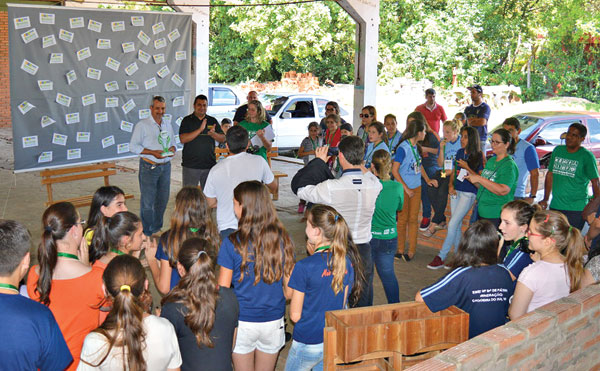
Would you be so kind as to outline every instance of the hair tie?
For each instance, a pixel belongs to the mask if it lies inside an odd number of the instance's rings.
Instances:
[[[204,254],[209,255],[204,251],[202,250],[198,252],[197,256],[197,260],[199,260],[201,255]]]
[[[189,229],[191,231],[189,232],[196,233],[199,231],[199,228],[190,227]]]
[[[131,287],[128,285],[121,285],[120,287],[120,291],[126,291],[131,292]]]
[[[543,222],[545,223],[549,221],[550,214],[548,213],[545,218]]]
[[[334,217],[334,221],[337,222],[339,218],[339,215],[335,215]]]
[[[44,226],[44,231],[51,233],[53,232],[53,230],[49,225],[45,225],[47,226]]]
[[[573,228],[572,226],[569,226],[568,232],[571,232]]]

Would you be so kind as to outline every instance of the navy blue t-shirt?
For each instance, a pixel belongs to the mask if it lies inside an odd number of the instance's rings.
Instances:
[[[349,296],[354,280],[354,272],[350,260],[346,255],[346,273],[343,279],[344,288],[336,296],[331,285],[333,276],[328,269],[328,261],[332,257],[324,250],[295,263],[289,283],[290,288],[305,293],[301,317],[294,327],[293,339],[304,344],[318,344],[323,343],[323,330],[325,326],[325,311],[344,309],[347,300],[344,296],[344,291],[347,286]]]
[[[484,118],[489,121],[489,117],[491,113],[491,108],[487,103],[483,102],[478,106],[476,107],[472,104],[465,108],[464,113],[467,118]],[[474,128],[480,133],[480,139],[484,141],[487,140],[487,123],[486,125]]]
[[[159,239],[159,241],[157,249],[155,256],[156,259],[163,260],[163,263],[169,264],[169,258],[165,252],[161,240],[163,239]],[[178,284],[181,278],[177,269],[172,269],[170,285],[170,290]]]
[[[57,323],[52,313],[46,306],[20,295],[0,294],[0,312],[2,316],[0,323],[0,336],[3,340],[0,349],[0,369],[11,370],[63,370],[72,363],[73,359]]]
[[[467,180],[459,181],[457,177],[459,173],[462,168],[458,167],[456,164],[458,160],[463,160],[467,161],[468,157],[465,153],[464,147],[458,150],[455,159],[455,167],[454,165],[455,172],[455,180],[454,182],[455,190],[464,192],[475,193],[479,192],[477,187]],[[480,163],[480,166],[476,169],[471,169],[478,173],[483,170],[483,163]]]
[[[247,322],[265,322],[277,320],[284,316],[285,308],[285,299],[283,291],[283,283],[282,279],[271,284],[266,284],[262,279],[255,285],[254,265],[252,254],[253,248],[248,245],[249,255],[249,260],[246,265],[246,270],[242,282],[239,282],[241,275],[240,269],[242,261],[241,255],[236,251],[234,245],[227,237],[222,243],[220,249],[217,262],[220,266],[229,269],[233,271],[232,284],[239,303],[239,320]]]
[[[476,267],[465,267],[457,268],[434,284],[422,289],[420,293],[425,303],[433,313],[447,308],[453,305],[469,313],[469,338],[472,338],[484,332],[505,324],[509,306],[509,298],[513,295],[514,284],[507,270],[503,265],[495,265]]]
[[[430,153],[423,153],[422,162],[423,167],[427,170],[432,171],[436,171],[441,169],[437,163],[439,150],[440,146],[440,142],[434,134],[428,132],[426,135],[426,139],[421,144],[422,148],[423,147],[431,148],[436,150],[436,154]]]
[[[503,259],[503,265],[517,278],[518,278],[522,270],[533,262],[529,255],[521,251],[518,246],[514,250]]]

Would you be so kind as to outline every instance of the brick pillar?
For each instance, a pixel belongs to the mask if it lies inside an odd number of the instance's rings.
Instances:
[[[0,127],[11,127],[10,91],[9,53],[8,30],[8,16],[7,11],[0,11]]]

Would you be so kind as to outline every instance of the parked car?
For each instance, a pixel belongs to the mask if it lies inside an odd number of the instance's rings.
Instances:
[[[290,93],[264,93],[259,95],[259,98],[272,118],[275,135],[275,139],[274,146],[284,149],[294,149],[299,148],[301,142],[307,135],[307,128],[309,123],[313,121],[320,122],[325,115],[325,106],[331,99],[318,95]],[[348,110],[340,106],[340,116],[348,122],[352,122],[352,117]]]
[[[598,163],[600,163],[600,113],[592,112],[570,111],[548,111],[546,112],[537,112],[525,113],[514,115],[520,122],[522,131],[519,136],[521,140],[525,140],[533,144],[539,157],[542,168],[546,168],[549,162],[553,149],[558,145],[564,144],[564,135],[567,131],[569,126],[574,123],[581,123],[587,127],[588,132],[582,146],[593,152]],[[486,154],[488,158],[492,155],[491,149],[488,143]]]
[[[242,101],[242,95],[233,88],[229,86],[217,84],[209,84],[208,91],[208,107],[207,114],[216,118],[219,122],[224,118],[228,118],[232,120],[236,110],[245,100]]]

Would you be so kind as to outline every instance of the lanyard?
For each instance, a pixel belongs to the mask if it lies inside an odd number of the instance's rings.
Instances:
[[[312,140],[313,139],[309,137],[309,139],[313,147],[313,150],[316,150],[318,147],[318,138],[316,143]]]
[[[4,283],[0,283],[0,288],[2,289],[6,289],[14,291],[17,293],[19,293],[19,291],[17,287],[11,284]]]
[[[330,246],[328,245],[324,246],[322,246],[316,249],[315,252],[315,253],[318,252],[326,250],[330,248]]]
[[[389,137],[389,141],[390,147],[392,147],[394,143],[394,141],[398,134],[398,133],[397,129],[395,133],[390,139]]]
[[[516,248],[521,242],[524,239],[526,239],[526,236],[524,236],[513,242],[506,255],[508,257]]]
[[[409,139],[408,142],[408,143],[411,149],[415,160],[418,168],[421,165],[420,158],[416,152],[415,149]]]
[[[326,145],[331,145],[332,142],[339,129],[336,129],[336,131],[332,133],[330,133],[328,137],[326,139]]]
[[[76,260],[79,260],[77,255],[63,252],[58,252],[57,255],[59,257],[63,257]]]
[[[374,143],[373,148],[369,153],[368,151],[366,158],[369,159],[369,163],[371,162],[370,159],[373,157],[371,157],[374,152],[375,151],[376,151],[378,146],[382,143],[384,142],[382,141],[377,144]]]
[[[118,255],[125,255],[125,253],[117,249],[112,248],[111,247],[110,252],[112,252]]]

